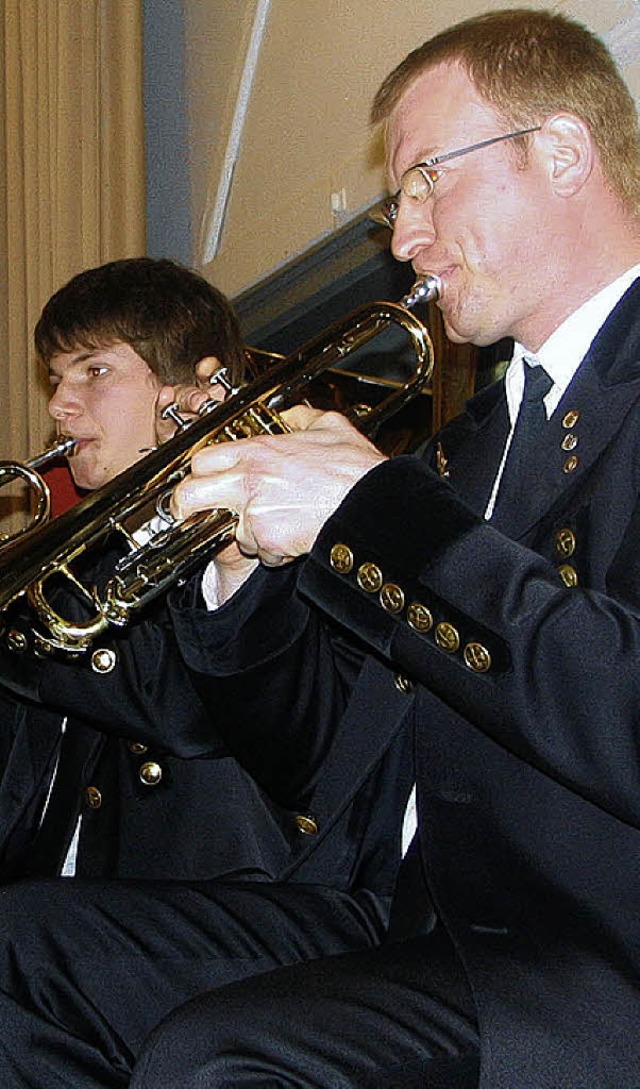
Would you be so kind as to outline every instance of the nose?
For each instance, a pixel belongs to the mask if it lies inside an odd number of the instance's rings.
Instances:
[[[391,243],[391,249],[394,256],[398,261],[411,262],[424,266],[423,262],[419,260],[419,255],[434,244],[436,235],[433,219],[433,205],[429,199],[422,203],[405,198],[400,201],[394,226]]]
[[[60,422],[77,416],[81,414],[82,408],[81,403],[78,397],[74,395],[72,388],[62,378],[55,388],[49,400],[47,408],[50,415],[55,421]]]

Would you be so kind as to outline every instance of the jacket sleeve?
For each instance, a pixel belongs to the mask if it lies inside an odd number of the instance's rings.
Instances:
[[[301,598],[296,589],[301,563],[295,563],[279,570],[258,569],[230,601],[214,612],[207,612],[195,583],[172,597],[171,610],[177,639],[202,701],[216,707],[216,726],[231,751],[275,800],[284,805],[301,805],[310,795],[365,654],[357,639],[348,638]]]
[[[21,654],[8,650],[4,642],[0,643],[0,683],[5,690],[20,698],[81,719],[102,732],[154,745],[182,757],[221,755],[227,751],[215,729],[215,714],[200,701],[180,655],[165,609],[163,605],[154,609],[153,615],[137,621],[129,628],[102,638],[89,652],[71,659],[51,655],[39,658],[28,646]],[[31,639],[23,616],[19,622],[26,644]]]
[[[504,747],[621,819],[640,824],[640,616],[634,608],[604,594],[564,585],[554,567],[536,553],[508,539],[469,510],[447,483],[417,459],[401,457],[375,468],[353,490],[323,530],[304,569],[299,589],[329,616],[468,720],[470,729],[479,728]]]

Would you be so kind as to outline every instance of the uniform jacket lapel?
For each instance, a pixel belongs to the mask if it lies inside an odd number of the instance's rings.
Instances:
[[[427,452],[438,473],[448,478],[456,490],[474,511],[483,515],[487,505],[508,432],[509,426],[508,414],[503,382],[496,382],[468,402],[463,413],[444,428],[433,442]],[[483,457],[478,457],[478,449],[483,450]]]
[[[640,396],[640,281],[636,281],[623,297],[596,337],[547,426],[540,448],[540,461],[536,468],[536,486],[529,494],[523,482],[523,507],[513,514],[507,531],[514,540],[524,537],[561,497],[582,484],[587,473],[624,425],[625,418]],[[470,400],[462,417],[446,428],[434,450],[434,463],[446,472],[461,495],[479,514],[484,513],[508,431],[508,416],[503,380]],[[482,463],[478,463],[477,449],[483,450]]]

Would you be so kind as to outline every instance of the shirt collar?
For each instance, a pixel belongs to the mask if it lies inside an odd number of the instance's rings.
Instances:
[[[522,397],[524,382],[523,360],[540,363],[555,383],[544,400],[548,418],[552,414],[585,356],[593,340],[617,303],[630,286],[640,275],[640,264],[634,266],[585,302],[558,327],[535,354],[530,352],[522,344],[515,343],[513,356],[506,373],[505,384],[510,417],[512,424],[516,417]]]

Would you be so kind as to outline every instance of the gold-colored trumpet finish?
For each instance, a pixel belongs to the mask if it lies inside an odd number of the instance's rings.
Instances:
[[[0,487],[14,480],[20,479],[27,484],[35,498],[35,506],[29,523],[15,533],[0,538],[0,546],[4,546],[33,531],[49,519],[51,498],[49,486],[39,471],[47,466],[51,461],[60,460],[71,452],[75,445],[75,440],[67,437],[55,443],[40,454],[23,463],[8,461],[0,461]]]
[[[108,626],[125,627],[132,613],[163,592],[233,539],[238,516],[226,509],[203,512],[156,532],[146,544],[137,546],[127,526],[148,507],[160,504],[174,485],[187,475],[192,455],[206,445],[261,434],[280,433],[289,429],[279,413],[303,399],[305,385],[395,323],[408,335],[416,357],[412,378],[392,391],[378,406],[354,411],[354,423],[363,431],[369,432],[413,398],[432,377],[434,351],[426,327],[407,307],[438,297],[439,282],[436,276],[419,281],[399,304],[385,302],[366,305],[340,321],[220,403],[211,402],[211,409],[101,488],[21,542],[6,545],[0,554],[4,566],[0,574],[0,624],[13,601],[25,595],[34,611],[34,635],[39,643],[74,654],[84,652]],[[132,550],[118,562],[102,593],[79,582],[70,565],[116,530],[123,535]],[[58,614],[47,597],[47,582],[62,574],[91,607],[92,616],[79,624]]]

